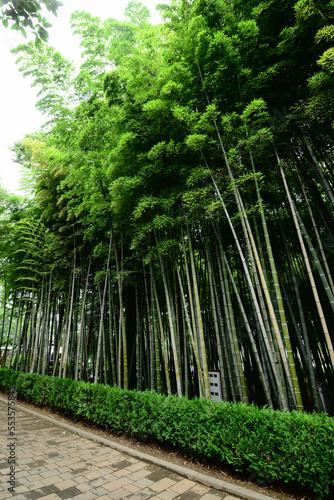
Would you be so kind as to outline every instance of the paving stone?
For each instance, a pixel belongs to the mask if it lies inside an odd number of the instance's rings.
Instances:
[[[89,479],[84,475],[73,475],[73,479],[79,484],[81,484],[89,481]],[[87,472],[87,469],[86,470]]]
[[[56,494],[51,494],[40,498],[40,500],[57,500],[61,498]]]
[[[64,489],[70,488],[74,486],[77,486],[77,483],[71,479],[65,479],[67,480],[63,481],[57,483],[57,487],[61,490],[66,490]]]
[[[146,469],[142,469],[132,473],[128,476],[132,481],[136,481],[144,478],[150,475],[152,473],[148,470]]]
[[[0,491],[0,500],[6,499],[12,497],[13,495],[12,493],[8,491],[7,487],[3,490],[5,491]],[[13,490],[16,491],[16,488]]]
[[[31,482],[30,479],[29,473],[28,475],[24,476],[26,477],[21,477],[17,478],[17,482],[18,481],[20,485],[26,485]],[[42,481],[43,478],[39,479]]]
[[[146,463],[137,461],[137,462],[127,467],[126,466],[126,470],[130,471],[131,472],[135,472],[143,468],[147,467],[147,465]]]
[[[208,492],[211,489],[206,486],[200,484],[196,484],[191,490],[202,494],[202,495]]]
[[[44,472],[41,472],[40,475],[44,478],[46,478],[54,476],[59,474],[59,471],[55,469],[51,469],[53,470],[48,470]]]
[[[146,477],[155,482],[156,482],[160,480],[169,476],[171,472],[166,469],[164,469],[158,468],[160,469],[156,470]]]
[[[45,466],[45,461],[43,460],[38,460],[32,463],[31,464],[31,468],[35,470],[34,471],[35,473],[39,473],[41,471],[45,470],[44,464]]]
[[[132,485],[134,484],[130,484],[128,485],[124,485],[124,489],[125,489],[131,493],[135,493],[139,491],[140,489],[139,487]]]
[[[133,483],[136,486],[142,489],[143,489],[150,486],[150,485],[154,484],[153,481],[148,480],[150,479],[143,478]]]
[[[157,498],[164,500],[172,500],[178,497],[179,497],[179,495],[178,493],[171,490],[167,490],[157,494]]]
[[[45,496],[51,494],[58,494],[59,490],[56,485],[52,484],[53,485],[44,486],[43,488],[39,488],[38,490],[35,490],[41,493],[41,494]]]
[[[73,470],[73,474],[75,475],[79,475],[82,474],[82,473],[87,471],[87,468],[83,467],[79,468],[81,469],[77,469]]]
[[[121,469],[119,470],[118,470],[114,472],[113,471],[113,476],[118,477],[118,478],[123,477],[129,475],[129,470],[127,469]]]
[[[112,494],[112,499],[115,500],[119,500],[128,497],[132,496],[132,494],[127,490],[123,488],[119,488],[119,489],[113,491]]]
[[[62,480],[58,475],[54,475],[47,478],[41,480],[41,482],[44,484],[42,485],[47,485],[56,484],[62,482]]]
[[[145,489],[143,489],[137,493],[132,495],[131,498],[131,500],[145,500],[152,497],[152,491],[147,488]]]
[[[89,491],[93,490],[92,489],[92,486],[88,483],[80,483],[82,484],[77,484],[76,488],[77,488],[83,493]]]
[[[129,479],[125,478],[121,478],[110,482],[103,485],[104,488],[109,491],[113,491],[119,488],[131,483],[131,482]]]
[[[82,493],[74,497],[72,497],[76,500],[93,500],[98,497],[95,493],[91,492],[84,492],[86,493]]]
[[[60,474],[59,477],[63,480],[72,479],[72,477],[73,477],[71,473],[67,472],[66,473]]]
[[[200,497],[201,499],[202,500],[215,500],[220,499],[223,497],[217,493],[214,493],[210,492]]]
[[[196,485],[196,483],[187,479],[184,479],[180,481],[171,486],[171,489],[176,492],[181,494],[185,492],[191,488]]]
[[[98,497],[106,495],[110,494],[109,493],[109,492],[101,486],[96,488],[95,488],[92,490],[97,496]]]
[[[99,472],[99,474],[107,475],[110,474],[114,475],[115,472],[119,472],[118,471],[109,467],[101,467],[100,465],[98,466],[94,466],[96,472]],[[121,469],[119,470],[123,470],[125,469]]]
[[[71,487],[57,492],[57,494],[62,500],[71,499],[82,493],[78,488],[74,487]]]
[[[109,481],[102,476],[88,482],[89,485],[94,488],[101,486],[107,483]]]
[[[57,467],[58,471],[62,474],[68,472],[70,472],[71,469],[69,467],[65,466],[59,466],[61,467]]]
[[[16,472],[16,478],[21,479],[22,479],[30,475],[30,472],[28,470],[22,469],[20,466],[19,468]]]
[[[113,468],[116,469],[116,470],[125,468],[132,465],[132,463],[127,460],[122,460],[118,462],[113,462]]]
[[[24,493],[30,491],[27,487],[22,485],[22,486],[15,487],[15,493],[19,493],[17,494]]]
[[[99,467],[109,467],[110,463],[110,460],[106,460],[108,459],[100,461],[99,459],[98,465],[99,463]]]
[[[75,471],[79,469],[83,469],[84,470],[82,467],[82,462],[80,461],[81,462],[70,464],[72,465],[69,465],[70,470],[71,468],[71,472]]]
[[[203,497],[202,493],[199,493],[195,491],[192,490],[194,489],[191,489],[189,490],[181,495],[180,494],[180,498],[182,498],[182,500],[195,500],[202,499]],[[221,496],[217,497],[221,499],[223,497]],[[235,498],[234,500],[236,500]]]
[[[26,499],[27,500],[34,500],[39,499],[43,496],[46,496],[38,490],[31,490],[33,491],[25,492],[24,495]]]
[[[4,498],[11,498],[15,497],[15,500],[27,500],[27,496],[26,498],[25,494],[18,494],[20,495],[13,494],[15,495],[9,494],[12,496],[10,497],[1,497]]]
[[[161,492],[164,490],[168,489],[173,485],[175,484],[175,481],[171,480],[167,477],[165,477],[159,481],[153,483],[149,488],[156,492]],[[148,478],[151,479],[151,476]]]
[[[26,485],[29,490],[34,490],[40,488],[41,488],[45,485],[40,481],[37,481],[33,483],[27,483]]]

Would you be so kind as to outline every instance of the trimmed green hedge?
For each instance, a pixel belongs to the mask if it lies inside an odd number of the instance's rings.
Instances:
[[[204,399],[190,399],[173,396],[163,396],[151,391],[140,392],[124,390],[120,388],[37,375],[20,373],[5,369],[0,369],[0,389],[6,392],[16,386],[17,397],[40,406],[47,406],[58,410],[62,409],[68,415],[85,418],[89,422],[99,424],[116,433],[124,433],[143,438],[150,438],[163,443],[171,443],[192,456],[210,457],[232,466],[238,471],[246,471],[265,481],[281,480],[287,483],[303,485],[316,493],[317,498],[334,498],[334,418],[326,415],[309,414],[297,412],[283,412],[242,404],[208,401]]]

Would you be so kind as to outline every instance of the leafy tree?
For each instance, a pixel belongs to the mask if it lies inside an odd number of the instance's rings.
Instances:
[[[73,95],[73,78],[74,68],[72,63],[63,58],[61,54],[53,48],[45,44],[37,47],[32,42],[28,42],[28,44],[20,45],[11,51],[18,56],[16,63],[20,66],[19,69],[25,76],[29,76],[33,78],[32,86],[40,88],[37,94],[40,99],[35,105],[41,112],[48,115],[54,119],[65,119],[71,114],[71,109],[75,106],[76,102]]]
[[[26,28],[30,28],[35,36],[35,42],[38,46],[42,41],[46,42],[48,39],[48,35],[47,28],[52,26],[42,14],[43,6],[56,17],[58,9],[63,4],[57,0],[50,0],[32,1],[2,0],[0,3],[0,7],[4,7],[0,13],[0,18],[4,26],[8,28],[9,22],[12,22],[11,29],[21,31],[24,37],[27,37]]]

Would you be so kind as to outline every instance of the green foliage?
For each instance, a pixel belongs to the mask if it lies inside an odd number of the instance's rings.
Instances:
[[[296,16],[297,20],[305,20],[314,15],[317,13],[317,9],[315,3],[311,0],[300,0],[295,4],[294,8],[296,13]]]
[[[148,19],[151,17],[149,9],[140,2],[134,1],[130,1],[125,10],[125,17],[131,24],[135,25],[140,25],[148,23]]]
[[[196,150],[200,150],[206,144],[207,140],[207,136],[203,134],[193,134],[188,136],[187,135],[185,142],[187,146],[191,149]]]
[[[330,73],[334,73],[334,50],[332,46],[331,48],[326,50],[321,56],[317,62],[318,62],[322,69],[326,70]]]
[[[53,118],[60,119],[66,117],[70,114],[70,109],[75,104],[73,101],[73,74],[74,70],[73,63],[68,61],[57,51],[52,47],[45,44],[36,47],[31,41],[26,44],[20,45],[12,50],[13,54],[18,55],[16,62],[19,66],[19,70],[25,76],[29,76],[33,78],[32,86],[38,88],[37,96],[40,98],[36,105],[39,110]]]
[[[18,378],[20,374],[21,373],[10,370],[4,369],[0,369],[0,387],[2,391],[6,392],[8,391],[12,388],[16,386]]]
[[[23,1],[7,0],[0,0],[0,7],[4,7],[0,13],[0,19],[3,25],[7,28],[10,22],[12,22],[11,29],[21,32],[24,37],[28,37],[25,28],[30,28],[35,37],[35,44],[37,45],[48,40],[48,35],[47,28],[52,26],[42,14],[42,8],[45,8],[55,16],[57,16],[58,8],[64,4],[57,0],[45,0],[35,1],[27,0]]]
[[[334,459],[334,419],[324,415],[310,415],[298,412],[282,412],[243,404],[217,403],[211,400],[179,398],[174,396],[163,396],[151,391],[140,392],[124,390],[120,388],[37,375],[20,373],[5,369],[0,369],[0,389],[6,392],[15,386],[19,398],[37,405],[61,410],[73,417],[82,417],[88,422],[100,425],[116,433],[127,433],[140,439],[154,439],[161,443],[170,443],[192,457],[210,457],[232,466],[239,471],[247,471],[255,475],[260,480],[276,480],[303,485],[316,493],[318,498],[324,498],[334,491],[334,481],[332,473],[332,466]]]

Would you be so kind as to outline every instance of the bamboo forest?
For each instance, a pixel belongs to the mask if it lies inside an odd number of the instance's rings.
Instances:
[[[45,126],[19,139],[12,147],[13,157],[23,170],[27,197],[0,190],[0,330],[1,366],[26,372],[180,396],[210,398],[209,373],[219,373],[222,401],[242,402],[281,410],[334,413],[334,132],[334,8],[331,0],[174,0],[158,7],[163,22],[151,25],[149,9],[135,0],[126,7],[124,21],[111,18],[104,21],[85,12],[76,11],[71,18],[73,37],[80,40],[83,61],[79,69],[47,43],[25,42],[13,49],[18,69],[38,91],[37,107],[45,116]]]

